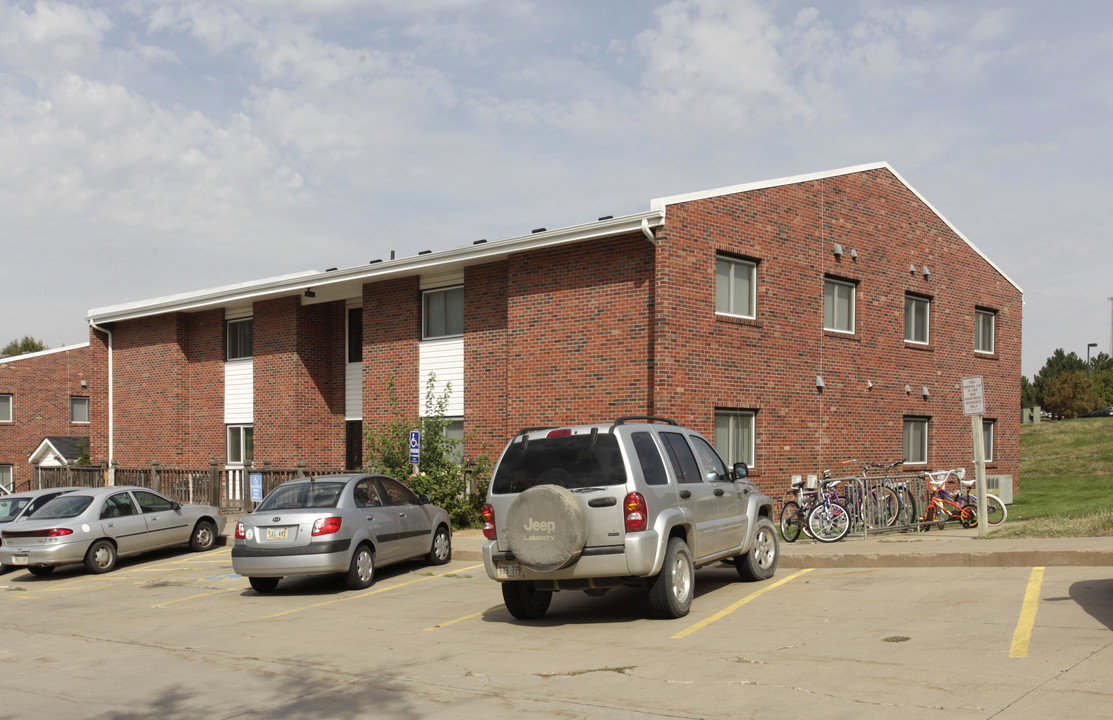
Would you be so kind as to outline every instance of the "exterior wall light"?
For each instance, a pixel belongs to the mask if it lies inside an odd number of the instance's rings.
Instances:
[[[930,397],[930,393],[928,388],[925,384],[922,388],[922,389],[921,393],[924,399],[926,399]]]
[[[821,390],[826,387],[824,381],[821,376],[817,375],[816,378],[816,388]]]

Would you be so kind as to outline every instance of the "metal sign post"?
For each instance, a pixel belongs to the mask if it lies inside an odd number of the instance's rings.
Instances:
[[[979,537],[984,537],[988,534],[987,519],[985,460],[984,435],[982,429],[982,417],[985,411],[985,398],[983,376],[962,378],[962,389],[964,413],[971,417],[971,429],[974,452],[977,504],[977,524]]]

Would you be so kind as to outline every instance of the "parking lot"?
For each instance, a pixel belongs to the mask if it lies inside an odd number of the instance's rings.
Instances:
[[[285,581],[274,594],[258,595],[232,570],[228,546],[207,553],[163,552],[125,561],[112,573],[92,576],[75,566],[41,578],[20,570],[0,576],[1,717],[223,718],[510,717],[626,718],[758,717],[808,712],[826,718],[959,718],[1106,717],[1113,696],[1108,679],[1113,660],[1113,569],[1106,567],[844,568],[782,568],[771,582],[741,583],[732,567],[699,570],[692,614],[677,620],[654,620],[643,594],[623,587],[596,598],[577,592],[558,593],[543,621],[521,624],[502,607],[500,591],[476,561],[458,560],[434,569],[416,563],[382,569],[371,589],[353,593],[329,577]]]

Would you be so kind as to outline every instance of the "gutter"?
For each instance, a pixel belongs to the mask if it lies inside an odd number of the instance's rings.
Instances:
[[[109,485],[114,487],[115,481],[113,464],[114,456],[114,337],[112,331],[98,326],[91,317],[88,321],[92,329],[106,334],[108,339],[108,451]]]

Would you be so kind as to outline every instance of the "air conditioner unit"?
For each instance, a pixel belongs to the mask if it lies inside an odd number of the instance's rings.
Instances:
[[[1013,479],[1011,475],[992,475],[986,474],[987,491],[997,496],[1007,505],[1011,505],[1013,501]]]

